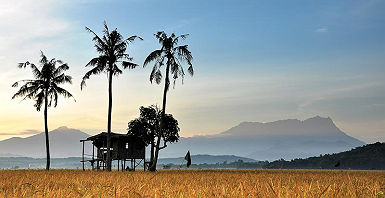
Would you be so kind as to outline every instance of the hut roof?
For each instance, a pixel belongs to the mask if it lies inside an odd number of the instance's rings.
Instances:
[[[93,136],[88,137],[87,140],[92,140],[90,141],[98,140],[98,139],[102,140],[107,138],[107,134],[109,133],[106,132],[102,132],[98,134]],[[109,134],[111,134],[111,138],[113,138],[127,136],[126,134],[120,134],[112,132]]]
[[[133,143],[141,145],[144,145],[144,143],[142,139],[138,137],[131,135],[115,133],[112,132],[110,133],[111,137],[111,141],[115,141],[116,140],[129,143]],[[99,146],[103,145],[103,142],[107,142],[107,132],[102,132],[98,134],[97,135],[91,136],[86,139],[88,141],[93,141],[95,145],[99,147]]]

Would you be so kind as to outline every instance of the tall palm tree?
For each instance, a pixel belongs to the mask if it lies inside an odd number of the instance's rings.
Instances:
[[[110,139],[111,127],[112,103],[112,77],[121,74],[122,70],[118,67],[117,63],[120,63],[125,70],[126,68],[133,69],[138,65],[129,61],[134,60],[126,52],[127,47],[129,43],[134,41],[137,37],[138,39],[143,40],[142,38],[134,35],[126,39],[115,29],[110,32],[105,21],[104,23],[103,37],[99,37],[94,31],[87,27],[86,26],[86,30],[94,35],[93,40],[95,44],[96,51],[99,53],[99,57],[92,58],[86,66],[94,67],[85,74],[81,83],[81,89],[86,85],[85,81],[90,78],[91,75],[99,74],[103,72],[107,73],[108,79],[108,90],[109,94],[108,113],[107,136],[107,155],[106,159],[107,163],[107,170],[111,172],[111,158],[110,153],[111,143]]]
[[[19,97],[24,97],[23,100],[28,99],[32,99],[36,102],[34,106],[38,112],[44,104],[44,118],[45,130],[46,152],[46,170],[50,170],[50,153],[49,146],[48,123],[48,107],[54,106],[55,108],[57,105],[58,95],[62,95],[66,98],[73,97],[71,93],[64,89],[58,86],[67,83],[72,83],[72,77],[63,73],[70,68],[66,63],[63,63],[63,61],[54,59],[48,60],[46,56],[41,52],[40,69],[32,63],[28,62],[18,64],[18,68],[24,68],[28,66],[32,69],[34,79],[24,80],[19,81],[14,83],[11,87],[18,87],[19,83],[22,82],[24,83],[17,92],[13,95],[12,99]]]
[[[163,31],[161,31],[154,34],[157,39],[161,45],[161,49],[156,50],[150,53],[147,57],[144,62],[144,67],[151,62],[155,62],[152,71],[150,75],[150,80],[151,84],[155,79],[156,84],[161,84],[162,74],[160,68],[165,65],[166,66],[165,77],[165,83],[163,95],[162,120],[164,119],[166,111],[166,98],[170,83],[170,78],[169,80],[170,71],[174,82],[174,86],[177,78],[182,77],[182,83],[185,74],[181,63],[187,63],[188,67],[187,71],[192,77],[194,73],[192,62],[193,58],[191,53],[188,48],[188,45],[178,45],[179,39],[186,39],[188,36],[188,34],[177,36],[173,33],[169,36]],[[156,147],[154,161],[151,165],[150,171],[155,171],[159,152],[160,142],[161,138],[158,137]],[[162,132],[163,125],[161,120],[161,130]]]

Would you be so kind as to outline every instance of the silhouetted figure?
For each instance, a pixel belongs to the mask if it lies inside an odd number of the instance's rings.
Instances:
[[[340,165],[340,161],[339,161],[333,166],[335,167],[339,167]]]
[[[187,168],[188,166],[188,169],[191,164],[191,159],[190,152],[188,151],[185,157],[185,160],[187,160]]]

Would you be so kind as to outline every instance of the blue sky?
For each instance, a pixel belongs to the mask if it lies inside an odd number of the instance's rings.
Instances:
[[[186,41],[193,53],[196,74],[193,78],[187,77],[183,86],[179,81],[169,96],[168,110],[180,120],[182,135],[207,134],[220,132],[243,121],[270,121],[292,118],[304,119],[317,115],[331,117],[342,130],[367,142],[385,141],[385,26],[385,2],[378,0],[344,1],[207,1],[156,1],[142,0],[114,1],[110,0],[56,1],[45,0],[34,3],[24,0],[15,3],[5,1],[0,3],[0,38],[2,42],[0,62],[5,69],[0,76],[6,80],[0,84],[0,104],[13,112],[12,116],[1,115],[0,120],[4,133],[43,129],[39,115],[29,103],[8,100],[14,91],[9,86],[12,82],[29,75],[27,71],[21,71],[15,68],[17,62],[28,60],[37,62],[40,50],[46,51],[47,56],[63,59],[71,66],[70,74],[74,76],[74,85],[67,88],[75,94],[78,102],[61,100],[58,108],[52,110],[50,124],[52,129],[63,125],[84,130],[90,133],[96,133],[105,127],[106,102],[107,96],[106,88],[107,80],[103,75],[92,77],[85,91],[80,92],[79,85],[81,78],[88,69],[83,67],[95,54],[90,35],[84,30],[85,25],[101,34],[103,21],[107,22],[110,28],[117,28],[125,36],[136,34],[142,36],[145,40],[133,43],[128,51],[137,63],[142,64],[147,54],[159,47],[153,35],[158,30],[180,34],[189,33],[190,37]],[[113,129],[123,133],[128,120],[137,117],[139,105],[161,104],[162,86],[151,85],[148,80],[150,68],[138,68],[133,71],[127,71],[114,81],[115,98]],[[19,116],[22,111],[25,120],[32,120],[25,126],[18,126],[14,118]]]

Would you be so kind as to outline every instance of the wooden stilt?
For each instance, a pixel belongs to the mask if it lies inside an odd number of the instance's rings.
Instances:
[[[95,161],[94,154],[95,147],[93,143],[92,152],[92,170],[94,170],[94,165]]]
[[[83,172],[85,170],[84,161],[84,141],[82,141],[82,166]]]

